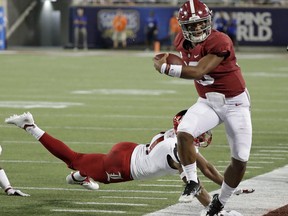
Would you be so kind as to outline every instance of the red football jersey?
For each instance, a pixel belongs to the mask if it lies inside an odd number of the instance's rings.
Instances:
[[[210,92],[216,92],[224,94],[227,97],[233,97],[238,95],[245,90],[245,82],[242,75],[240,67],[238,66],[233,45],[231,39],[225,34],[215,30],[212,30],[210,36],[204,41],[198,44],[194,47],[192,47],[190,42],[184,39],[183,34],[180,32],[175,39],[174,44],[177,51],[179,51],[183,59],[188,65],[195,66],[201,58],[208,54],[214,54],[218,56],[226,57],[214,70],[203,76],[201,80],[194,80],[197,91],[200,97],[206,98],[205,93]]]

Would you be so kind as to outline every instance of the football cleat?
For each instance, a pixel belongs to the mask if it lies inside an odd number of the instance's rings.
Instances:
[[[21,114],[23,115],[17,115],[15,114],[11,116],[10,117],[5,119],[5,123],[9,124],[13,124],[23,129],[26,129],[26,127],[33,126],[35,126],[34,120],[32,114],[29,112],[25,113]]]
[[[214,194],[211,203],[210,203],[206,212],[204,215],[207,216],[216,216],[221,215],[219,214],[224,207],[221,202],[220,202],[218,198],[219,194]]]
[[[92,178],[86,177],[84,180],[80,181],[79,181],[74,178],[74,173],[76,172],[73,172],[66,177],[66,182],[69,184],[77,184],[83,186],[85,189],[90,190],[95,190],[99,189],[99,187],[98,183],[97,183],[91,179]]]
[[[190,202],[192,201],[195,196],[199,195],[200,191],[201,193],[201,188],[200,184],[193,181],[188,181],[184,190],[184,191],[180,197],[178,201],[183,203]]]

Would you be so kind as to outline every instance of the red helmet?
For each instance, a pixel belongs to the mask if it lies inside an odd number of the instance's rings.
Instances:
[[[190,41],[194,43],[198,43],[204,41],[211,33],[212,26],[211,17],[212,12],[209,9],[204,3],[198,0],[190,0],[185,3],[180,7],[178,15],[178,21],[182,29],[183,34],[185,39]]]
[[[178,126],[179,125],[181,121],[183,116],[184,116],[187,111],[188,110],[183,110],[179,112],[173,117],[173,127],[176,134]]]
[[[210,130],[206,132],[195,138],[194,139],[194,145],[200,147],[207,147],[212,141],[212,133]],[[173,126],[175,133],[177,133],[177,129],[184,115],[186,114],[187,110],[183,110],[179,112],[173,117]]]
[[[212,141],[212,133],[210,130],[202,134],[196,138],[194,138],[194,145],[200,147],[207,147]]]

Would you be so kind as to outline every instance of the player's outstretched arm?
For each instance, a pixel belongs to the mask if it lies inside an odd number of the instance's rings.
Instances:
[[[5,190],[6,194],[10,196],[24,196],[22,197],[31,196],[28,194],[26,194],[20,191],[21,190],[16,190],[12,187],[8,178],[6,174],[4,169],[0,168],[0,187]]]

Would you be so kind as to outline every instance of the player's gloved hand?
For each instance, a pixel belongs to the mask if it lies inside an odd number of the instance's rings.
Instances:
[[[24,193],[19,190],[16,190],[12,188],[10,189],[6,192],[8,194],[6,195],[13,196],[21,196],[26,197],[31,195]]]
[[[246,189],[242,188],[236,188],[233,193],[234,195],[247,194],[252,193],[256,190],[251,188],[250,189],[244,188]]]

